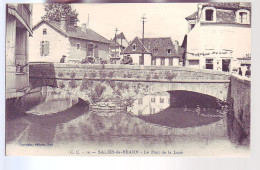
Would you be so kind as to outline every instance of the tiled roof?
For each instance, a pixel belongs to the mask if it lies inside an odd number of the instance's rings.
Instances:
[[[251,3],[249,2],[209,2],[211,3],[207,3],[203,4],[203,7],[213,7],[223,9],[251,9]]]
[[[197,11],[187,17],[184,19],[189,20],[195,20],[197,17]]]
[[[37,28],[37,27],[41,25],[41,23],[45,22],[46,23],[55,29],[62,34],[67,36],[68,37],[72,38],[76,38],[88,40],[93,41],[105,43],[109,43],[111,42],[99,34],[92,30],[88,28],[86,29],[86,33],[82,31],[80,27],[71,26],[67,26],[66,31],[66,32],[60,28],[60,23],[56,22],[52,22],[44,20],[43,20],[37,24],[33,27],[33,30]]]
[[[131,43],[122,53],[127,54],[138,54],[143,52],[152,54],[155,57],[170,57],[177,56],[174,46],[170,37],[156,38],[144,38],[144,46],[140,38],[136,37]],[[136,46],[136,51],[135,49],[134,51],[132,46],[135,44]],[[170,55],[169,53],[168,55],[167,51],[169,48],[171,51]]]
[[[146,38],[144,39],[144,43],[145,45],[152,54],[153,56],[158,57],[170,57],[177,56],[175,50],[174,46],[170,37],[164,37],[162,38]],[[168,55],[167,51],[169,48],[171,51],[170,55],[169,53]],[[157,53],[156,50],[154,49],[158,49]]]
[[[136,37],[135,38],[131,43],[130,43],[128,47],[126,47],[124,51],[121,53],[128,54],[135,54],[146,53],[146,54],[151,52],[146,48],[144,47],[140,38]],[[136,49],[134,51],[133,47],[134,43],[136,45]]]

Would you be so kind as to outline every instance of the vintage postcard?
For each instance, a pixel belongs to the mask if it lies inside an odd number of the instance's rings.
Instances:
[[[202,156],[250,156],[251,54],[251,2],[209,2],[207,3],[180,3],[84,4],[70,3],[34,4],[6,4],[6,118],[5,140],[7,156],[32,156],[36,155],[59,156],[163,156],[171,157]]]

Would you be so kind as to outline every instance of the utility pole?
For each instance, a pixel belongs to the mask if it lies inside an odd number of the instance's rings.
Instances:
[[[114,56],[116,59],[116,50],[117,44],[116,37],[118,31],[119,31],[116,27],[115,32],[115,52]]]
[[[143,14],[143,17],[141,17],[143,25],[142,38],[142,43],[144,47],[144,22],[145,24],[147,17],[146,19],[145,14]],[[144,48],[142,48],[142,57],[140,61],[139,60],[140,65],[144,65]]]

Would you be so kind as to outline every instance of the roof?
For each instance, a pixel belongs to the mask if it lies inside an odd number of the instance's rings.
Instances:
[[[197,17],[197,11],[195,12],[194,13],[190,15],[185,18],[187,20],[195,20]]]
[[[221,9],[235,9],[233,10],[240,9],[251,9],[251,2],[209,2],[211,3],[206,3],[201,6],[206,7],[213,7]]]
[[[174,46],[170,37],[151,38],[144,38],[144,45],[142,42],[140,38],[136,37],[130,44],[122,53],[125,54],[135,54],[146,53],[151,54],[155,57],[170,57],[177,56]],[[168,54],[166,50],[171,49],[171,54]],[[135,44],[136,46],[136,51],[135,49],[134,51],[132,46]]]
[[[41,24],[45,23],[47,24],[54,29],[63,35],[64,35],[71,38],[76,38],[93,41],[105,43],[109,43],[111,42],[99,34],[92,30],[88,28],[87,27],[86,32],[83,32],[80,27],[74,26],[67,26],[67,30],[65,31],[60,28],[60,23],[58,22],[43,20],[42,20],[33,27],[33,30],[38,28]]]
[[[122,31],[120,34],[116,35],[116,38],[119,39],[126,39]]]

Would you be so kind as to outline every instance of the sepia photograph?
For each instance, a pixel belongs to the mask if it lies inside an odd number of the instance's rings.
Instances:
[[[125,156],[192,157],[250,157],[251,148],[250,122],[251,112],[251,2],[205,2],[201,3],[109,3],[6,3],[5,65],[5,156]]]

